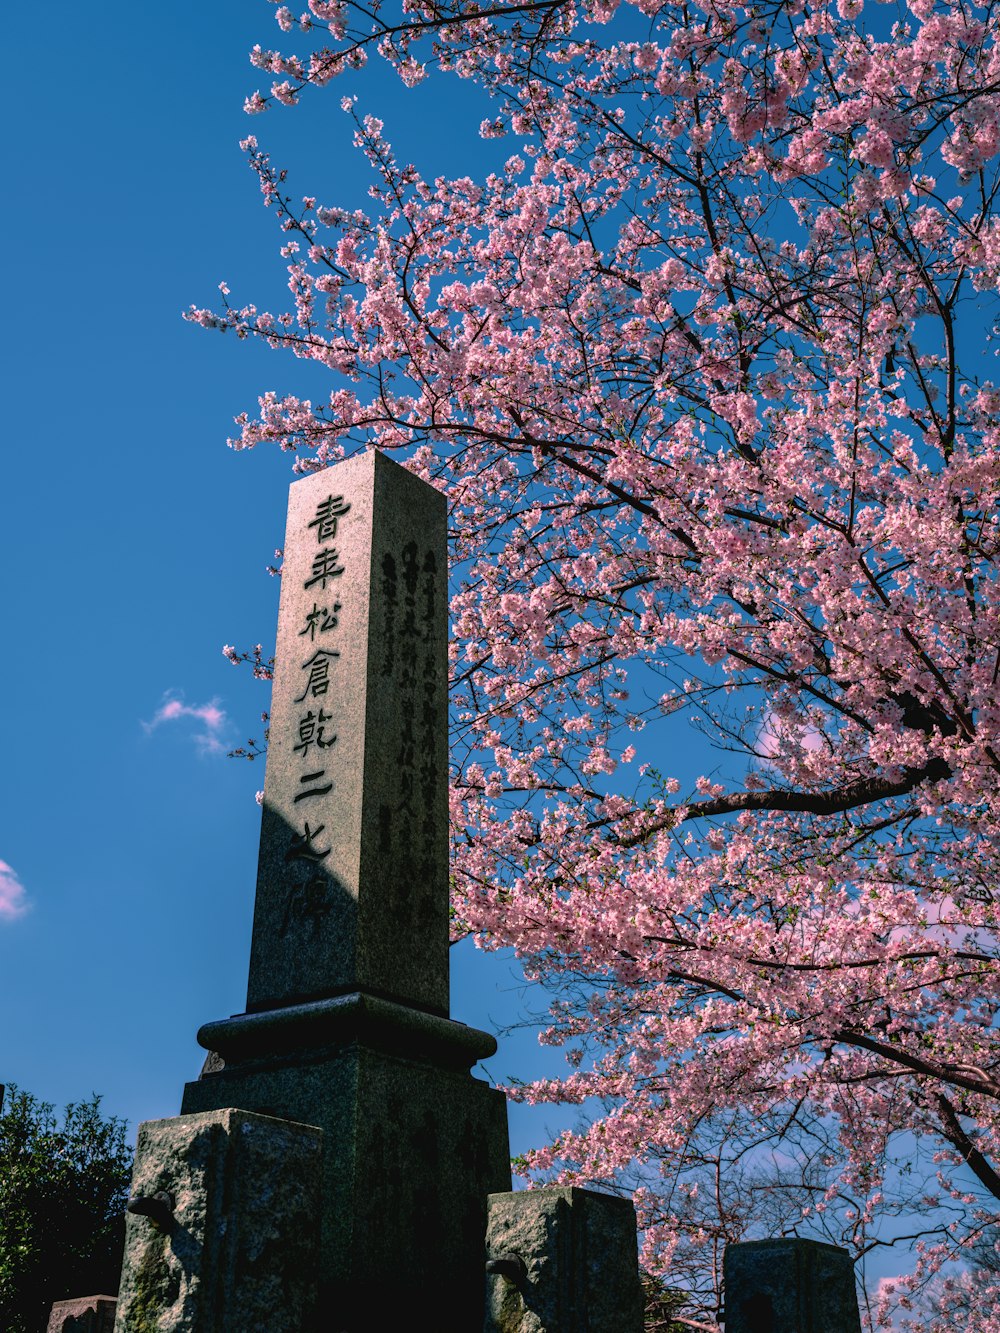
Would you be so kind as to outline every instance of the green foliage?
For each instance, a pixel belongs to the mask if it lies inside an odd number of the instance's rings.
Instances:
[[[691,1323],[679,1322],[676,1316],[681,1316],[688,1301],[686,1293],[666,1286],[660,1278],[645,1272],[641,1272],[645,1307],[644,1324],[645,1333],[691,1333]]]
[[[0,1113],[0,1328],[5,1333],[40,1333],[52,1301],[78,1296],[117,1292],[124,1237],[124,1216],[131,1171],[131,1150],[125,1141],[125,1122],[100,1115],[100,1097],[66,1106],[61,1125],[50,1105],[11,1085]]]

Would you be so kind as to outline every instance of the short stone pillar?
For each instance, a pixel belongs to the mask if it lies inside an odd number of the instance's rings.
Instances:
[[[724,1257],[725,1333],[860,1333],[861,1328],[853,1265],[847,1250],[837,1246],[801,1238],[784,1238],[741,1243],[727,1247]]]
[[[232,1109],[142,1123],[139,1132],[115,1333],[284,1333],[311,1333],[316,1328],[322,1141],[322,1132],[315,1127]]]
[[[642,1333],[643,1305],[638,1266],[635,1208],[628,1199],[577,1188],[550,1187],[522,1192],[491,1194],[488,1199],[487,1257],[487,1309],[484,1333]]]
[[[104,1295],[95,1295],[56,1302],[52,1305],[46,1333],[113,1333],[116,1305],[116,1297]]]

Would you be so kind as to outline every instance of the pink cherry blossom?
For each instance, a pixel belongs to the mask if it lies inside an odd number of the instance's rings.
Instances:
[[[253,63],[274,81],[247,109],[297,102],[376,55],[412,84],[427,73],[475,80],[492,98],[480,133],[512,142],[472,177],[429,179],[396,159],[379,120],[342,101],[374,178],[368,211],[294,194],[255,138],[244,146],[280,230],[289,308],[276,314],[223,293],[222,310],[191,309],[192,321],[286,350],[332,371],[328,395],[267,395],[238,420],[237,449],[276,444],[307,472],[369,445],[390,451],[449,495],[455,578],[452,604],[454,905],[459,927],[488,947],[510,945],[555,995],[545,1040],[567,1050],[568,1074],[511,1093],[599,1108],[522,1164],[532,1177],[635,1186],[646,1266],[690,1290],[693,1315],[711,1328],[722,1244],[765,1227],[821,1236],[865,1253],[892,1231],[912,1237],[900,1279],[871,1297],[876,1327],[997,1329],[993,1287],[961,1275],[1000,1216],[1000,783],[1000,392],[992,362],[1000,280],[1000,48],[995,10],[950,0],[911,0],[904,17],[861,1],[655,4],[403,5],[369,9],[310,3],[311,56],[254,48]],[[684,713],[719,749],[710,771],[692,779],[678,725]],[[269,672],[260,648],[226,655]]]

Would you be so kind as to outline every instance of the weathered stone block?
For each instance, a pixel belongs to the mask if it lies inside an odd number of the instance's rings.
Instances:
[[[408,1328],[420,1322],[414,1311],[425,1311],[436,1333],[467,1333],[481,1324],[484,1286],[483,1268],[487,1194],[511,1185],[505,1097],[465,1072],[485,1035],[450,1021],[360,995],[268,1014],[244,1016],[202,1030],[223,1053],[225,1068],[186,1085],[182,1109],[192,1113],[219,1104],[236,1104],[264,1114],[318,1122],[325,1131],[319,1266],[323,1308],[337,1310],[337,1333],[369,1333],[373,1327]]]
[[[741,1243],[727,1247],[724,1258],[725,1333],[860,1333],[860,1320],[853,1266],[849,1253],[843,1248],[807,1239],[785,1238]]]
[[[52,1305],[46,1333],[112,1333],[115,1319],[116,1298],[105,1294],[56,1302]]]
[[[522,1192],[493,1194],[488,1199],[487,1251],[491,1269],[487,1287],[486,1333],[642,1333],[643,1305],[639,1278],[635,1212],[630,1200],[582,1189],[553,1187]]]
[[[230,1109],[145,1123],[140,1126],[131,1198],[169,1194],[171,1214],[161,1220],[130,1214],[126,1230],[126,1251],[114,1333],[284,1333],[309,1333],[316,1328],[317,1270],[323,1135],[320,1129]]]

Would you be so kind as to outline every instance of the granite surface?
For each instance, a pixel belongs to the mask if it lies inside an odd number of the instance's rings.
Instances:
[[[727,1247],[724,1258],[725,1333],[860,1333],[861,1328],[853,1265],[847,1249],[807,1239],[785,1238],[741,1243]]]
[[[642,1333],[643,1303],[639,1278],[635,1211],[629,1200],[579,1188],[548,1187],[530,1191],[492,1194],[488,1201],[487,1252],[490,1259],[521,1269],[521,1277],[497,1271],[488,1276],[485,1333]]]
[[[371,1310],[382,1310],[383,1326],[405,1328],[414,1309],[433,1310],[435,1333],[469,1333],[480,1328],[484,1295],[484,1242],[487,1194],[511,1187],[506,1109],[504,1095],[462,1071],[344,1039],[333,1045],[251,1055],[186,1085],[182,1109],[188,1114],[219,1105],[237,1105],[268,1115],[314,1121],[325,1130],[319,1264],[322,1305],[339,1311],[345,1333],[370,1333]]]
[[[322,1142],[320,1129],[231,1109],[144,1123],[140,1125],[131,1200],[169,1195],[169,1213],[161,1220],[129,1213],[126,1230],[126,1250],[114,1333],[285,1333],[317,1333],[318,1259]]]

